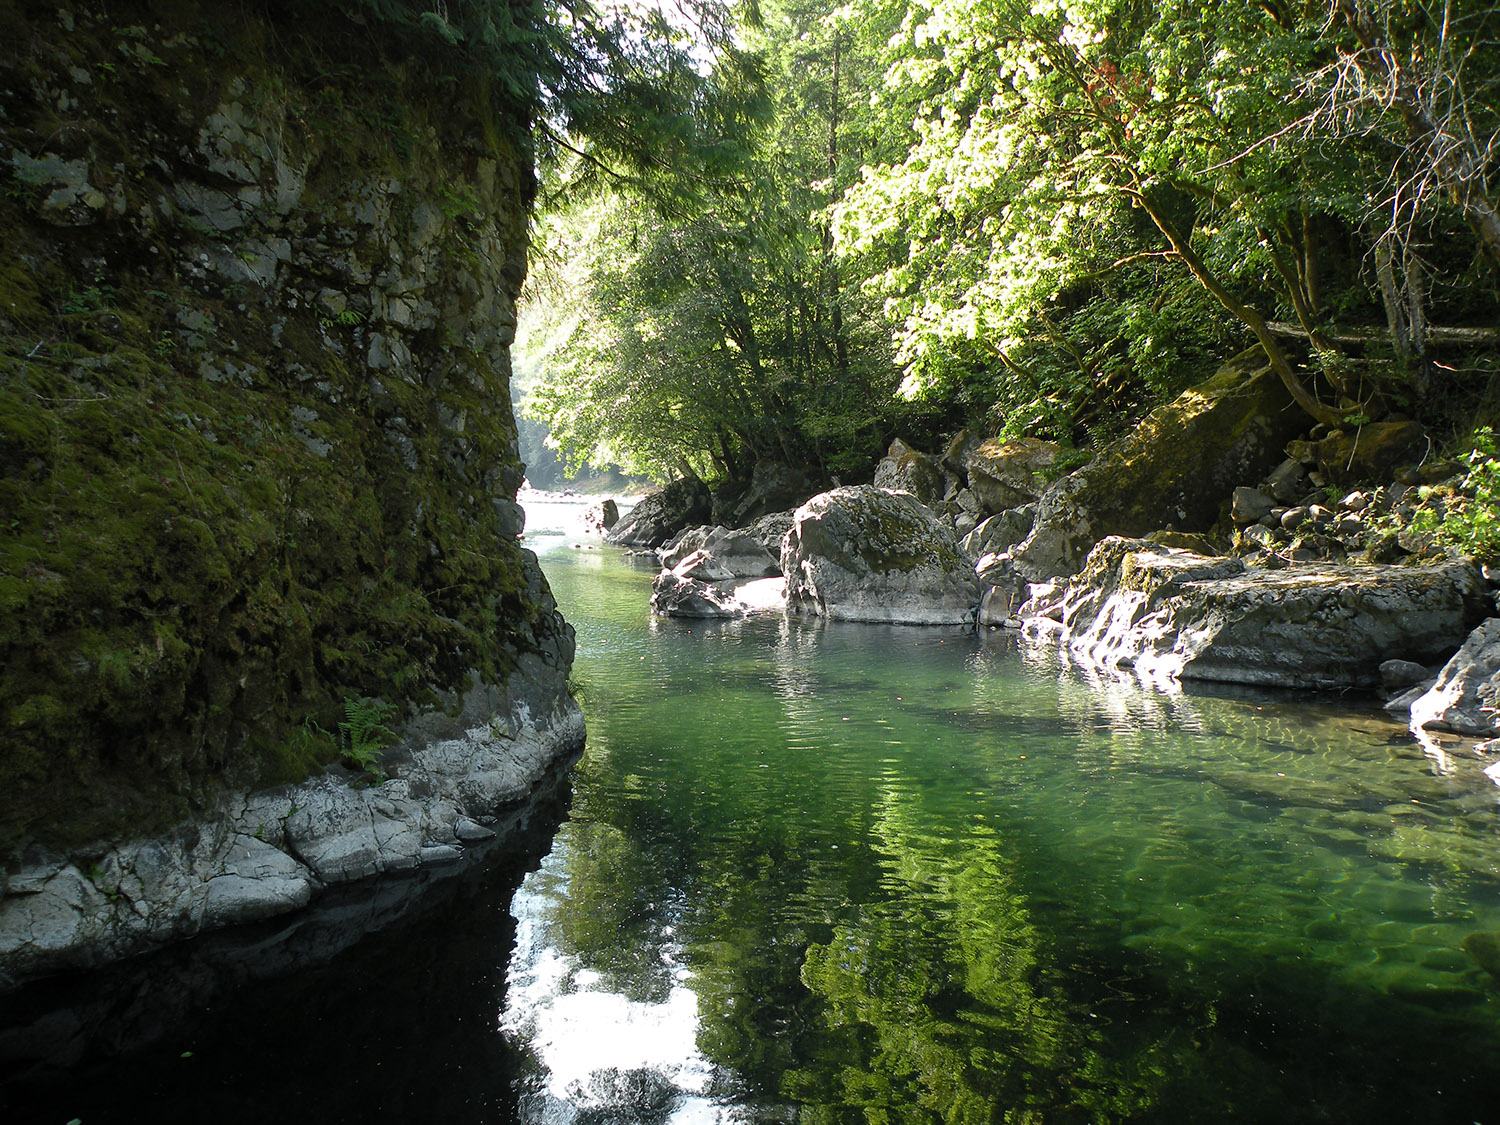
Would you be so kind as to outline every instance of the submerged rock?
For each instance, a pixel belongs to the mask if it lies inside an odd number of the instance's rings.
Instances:
[[[787,609],[835,619],[920,624],[958,623],[970,619],[979,593],[973,565],[961,554],[953,531],[908,493],[867,486],[839,488],[812,498],[795,513],[793,526],[786,539],[781,564],[786,580]]]
[[[1297,564],[1278,571],[1248,570],[1241,559],[1207,557],[1167,549],[1146,541],[1110,537],[1093,550],[1083,571],[1069,584],[1020,608],[1024,628],[1034,636],[1052,636],[1057,630],[1046,620],[1060,620],[1068,651],[1085,662],[1107,668],[1131,667],[1146,678],[1187,679],[1294,688],[1372,687],[1380,682],[1380,663],[1392,659],[1437,660],[1463,642],[1481,577],[1470,563],[1456,563],[1441,567],[1366,567]]]

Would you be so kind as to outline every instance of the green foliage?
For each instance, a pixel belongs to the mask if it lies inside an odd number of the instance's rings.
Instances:
[[[345,719],[338,724],[340,747],[343,756],[371,776],[377,784],[382,783],[386,776],[381,767],[382,751],[397,741],[398,737],[386,724],[395,718],[397,711],[395,706],[376,699],[349,699],[344,700]]]
[[[1414,530],[1431,533],[1437,543],[1457,548],[1465,554],[1487,563],[1500,562],[1500,450],[1493,430],[1486,425],[1473,433],[1473,450],[1464,458],[1468,467],[1455,494],[1442,497],[1442,506],[1426,504],[1414,514],[1412,524]],[[1437,498],[1433,490],[1424,488],[1424,500]]]
[[[864,108],[866,86],[879,74],[870,34],[862,38],[820,6],[789,4],[765,7],[761,26],[746,33],[777,98],[763,129],[750,134],[731,183],[698,184],[692,198],[662,206],[650,196],[621,192],[546,217],[517,351],[523,366],[541,375],[523,409],[546,422],[566,456],[663,478],[689,470],[707,479],[742,483],[762,460],[782,460],[820,479],[868,473],[896,430],[922,425],[921,410],[893,399],[897,379],[876,304],[850,285],[832,251],[825,208],[856,176],[860,161],[879,150],[885,136]],[[726,91],[734,81],[746,101],[755,83],[747,77],[722,75]]]
[[[502,123],[530,122],[534,135],[514,139],[535,143],[540,161],[575,189],[591,190],[601,183],[628,183],[671,196],[692,196],[696,179],[712,179],[736,162],[745,128],[760,113],[761,99],[752,60],[736,47],[729,4],[723,0],[693,0],[670,6],[595,3],[591,0],[455,0],[435,8],[409,0],[344,0],[345,6],[398,31],[404,48],[429,61],[437,80],[474,79],[493,91],[506,113]]]

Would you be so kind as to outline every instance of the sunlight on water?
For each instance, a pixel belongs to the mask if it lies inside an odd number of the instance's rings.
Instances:
[[[1055,652],[997,634],[766,618],[714,623],[650,618],[646,603],[655,566],[583,536],[580,504],[529,504],[528,545],[537,550],[580,645],[574,676],[591,727],[569,822],[513,904],[520,928],[502,1026],[531,1061],[523,1118],[538,1121],[987,1121],[1034,1112],[1039,1120],[1475,1120],[1500,1097],[1493,1065],[1500,992],[1482,962],[1500,934],[1497,788],[1466,762],[1440,766],[1370,702],[1154,690],[1065,668]]]

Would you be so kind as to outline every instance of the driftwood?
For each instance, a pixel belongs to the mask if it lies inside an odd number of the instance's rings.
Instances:
[[[1472,327],[1427,327],[1425,333],[1425,343],[1436,346],[1453,345],[1491,345],[1500,343],[1500,329]],[[1321,331],[1317,334],[1323,339],[1337,344],[1367,344],[1389,340],[1389,329],[1370,328],[1339,331]],[[1311,334],[1299,325],[1287,322],[1268,321],[1265,326],[1271,333],[1280,336],[1308,339]]]

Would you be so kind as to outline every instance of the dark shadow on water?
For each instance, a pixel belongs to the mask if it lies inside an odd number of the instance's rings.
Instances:
[[[516,888],[547,852],[570,802],[569,761],[553,772],[526,806],[500,818],[496,839],[472,848],[461,865],[331,889],[295,916],[211,934],[101,972],[44,980],[0,1000],[0,1121],[16,1123],[203,1122],[220,1125],[242,1122],[515,1121],[520,1055],[502,1038],[498,1025],[516,928],[509,907]]]

